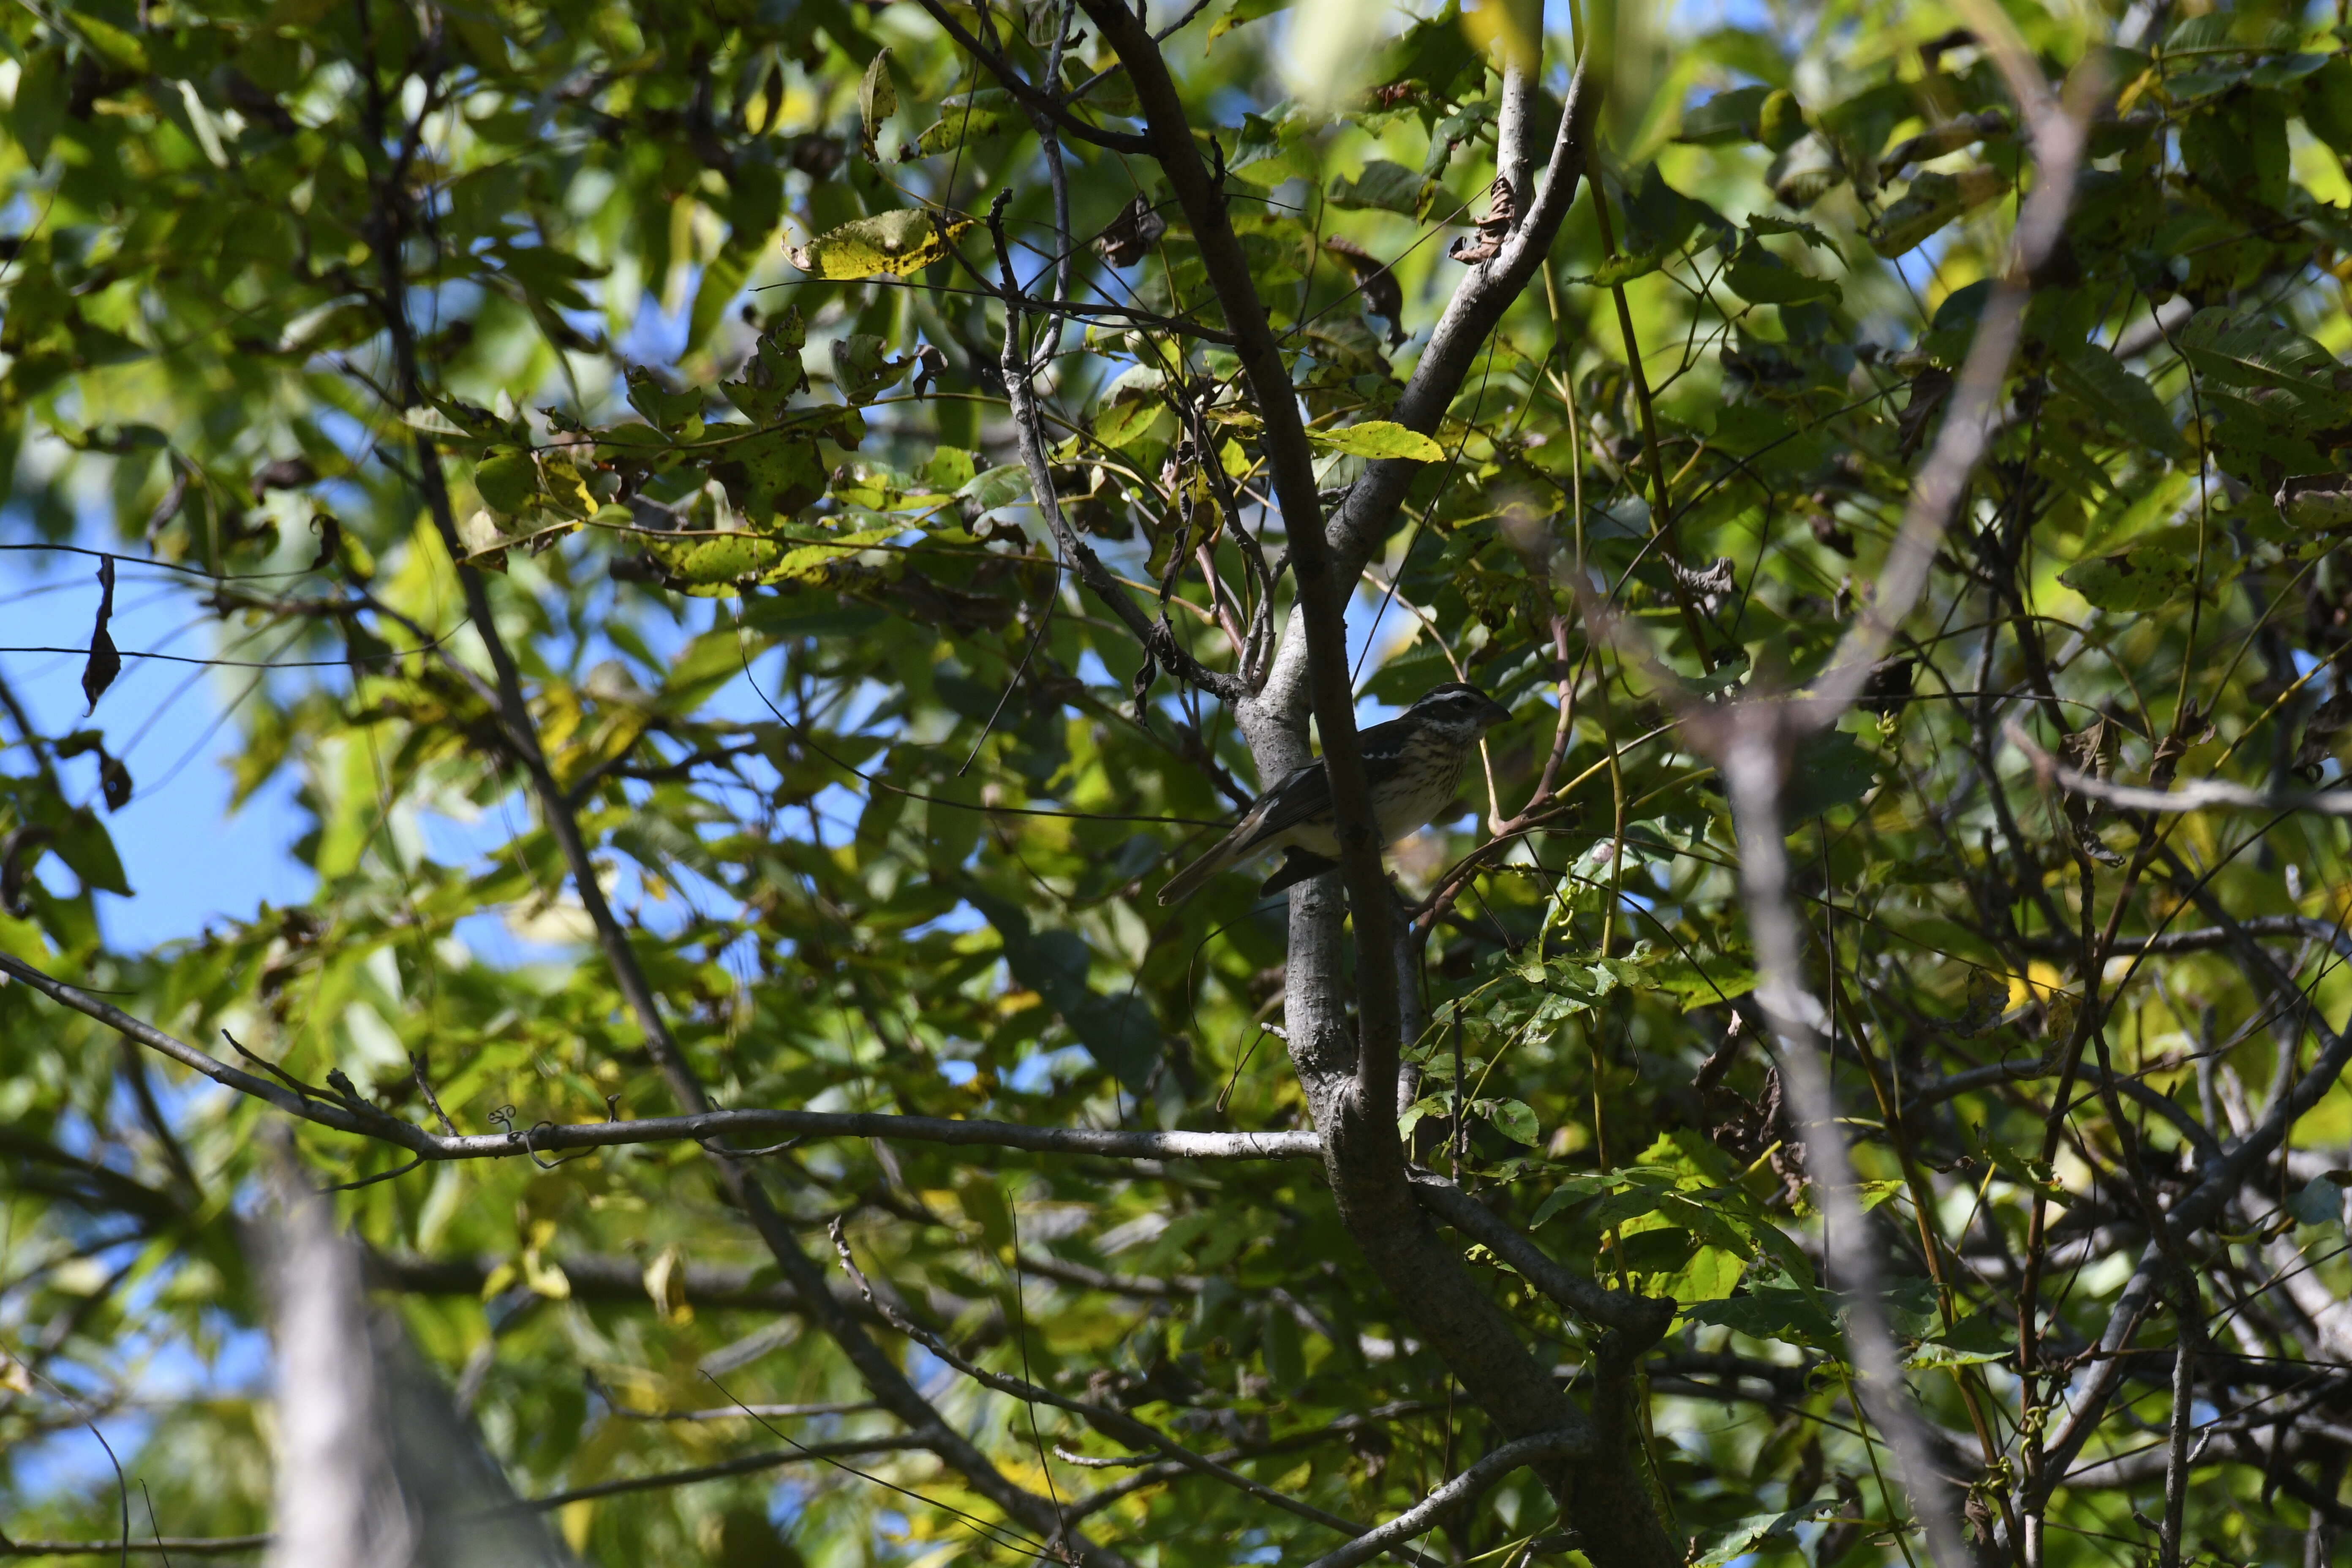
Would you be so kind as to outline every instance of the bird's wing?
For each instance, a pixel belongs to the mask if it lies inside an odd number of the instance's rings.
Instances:
[[[1319,812],[1329,809],[1329,782],[1319,759],[1295,769],[1253,807],[1249,816],[1255,820],[1236,848],[1242,854],[1303,823]]]
[[[1236,847],[1243,854],[1330,808],[1329,781],[1319,757],[1293,771],[1250,811],[1255,822]],[[1405,742],[1410,731],[1402,721],[1393,720],[1364,729],[1359,737],[1369,784],[1376,790],[1398,773],[1402,766]]]
[[[1411,729],[1402,718],[1373,725],[1360,731],[1359,738],[1369,784],[1375,788],[1394,778],[1403,766]]]

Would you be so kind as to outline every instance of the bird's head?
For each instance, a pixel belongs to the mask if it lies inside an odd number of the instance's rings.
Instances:
[[[1412,704],[1404,717],[1424,723],[1465,743],[1481,733],[1510,718],[1509,710],[1473,684],[1451,682],[1434,687]]]

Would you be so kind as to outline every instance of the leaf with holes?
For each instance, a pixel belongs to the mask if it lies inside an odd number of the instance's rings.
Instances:
[[[803,246],[786,247],[791,265],[823,279],[855,279],[878,276],[906,276],[944,259],[951,241],[971,226],[973,220],[919,208],[905,208],[862,217],[817,236]]]

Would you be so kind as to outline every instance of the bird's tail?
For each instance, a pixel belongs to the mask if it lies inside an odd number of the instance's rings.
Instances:
[[[1232,866],[1240,857],[1241,831],[1229,834],[1198,858],[1181,869],[1164,885],[1158,896],[1158,902],[1163,906],[1176,903],[1189,897],[1212,879]]]

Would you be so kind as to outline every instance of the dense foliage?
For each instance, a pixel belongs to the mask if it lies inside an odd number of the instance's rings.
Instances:
[[[1593,4],[1554,37],[1505,0],[1405,16],[1342,0],[1216,0],[1141,23],[1110,0],[412,5],[100,0],[0,20],[0,448],[5,541],[100,594],[171,592],[212,618],[219,710],[239,736],[237,794],[296,777],[316,896],[145,952],[108,942],[99,903],[175,874],[117,858],[106,820],[142,785],[101,609],[79,730],[41,735],[0,689],[0,1488],[7,1537],[113,1543],[122,1495],[32,1493],[7,1457],[112,1415],[137,1534],[223,1538],[270,1529],[273,1423],[265,1385],[146,1407],[154,1370],[246,1344],[269,1316],[248,1240],[290,1144],[493,1455],[583,1559],[610,1563],[1308,1562],[1569,1411],[1576,1445],[1487,1473],[1417,1544],[1448,1563],[1899,1560],[2331,1562],[2352,1443],[2351,1093],[2343,1086],[2352,868],[2336,743],[2352,721],[2352,30],[2317,9],[1791,1],[1705,24]],[[1461,678],[1509,704],[1449,820],[1393,851],[1398,984],[1337,941],[1341,877],[1262,900],[1240,872],[1168,909],[1159,887],[1334,714],[1345,654],[1368,713]],[[1343,1135],[1388,1009],[1402,1014],[1404,1154]],[[97,1020],[106,1002],[249,1077],[217,1088]],[[1741,724],[1843,673],[1852,708],[1766,732]],[[835,1114],[631,1135],[598,1127],[708,1110]],[[1084,1147],[887,1117],[1136,1133]],[[2018,239],[2029,194],[2070,206],[2054,244]],[[1761,795],[1726,785],[1745,736],[1772,756]],[[1788,906],[1758,870],[1759,832],[1785,847]],[[1945,422],[1990,408],[1980,463]],[[1892,600],[1891,646],[1841,640]],[[1907,506],[1923,584],[1897,594]],[[1823,1061],[1837,1121],[1803,1110]]]

